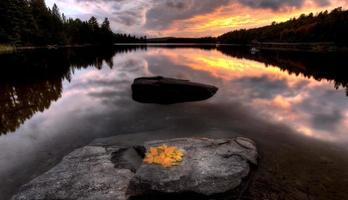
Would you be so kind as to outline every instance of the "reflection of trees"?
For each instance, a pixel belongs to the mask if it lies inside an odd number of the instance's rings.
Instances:
[[[36,113],[41,112],[50,107],[51,103],[59,99],[63,90],[62,81],[71,79],[72,73],[77,69],[85,68],[92,66],[101,69],[104,61],[111,69],[113,65],[112,59],[115,53],[121,53],[133,50],[139,47],[125,48],[92,48],[82,48],[59,50],[39,50],[24,52],[13,54],[0,55],[1,70],[0,77],[0,134],[16,131],[17,128]]]
[[[41,112],[50,107],[51,103],[59,99],[63,89],[62,80],[70,80],[75,70],[90,67],[101,69],[104,63],[112,69],[113,63],[112,57],[116,54],[126,53],[140,48],[146,50],[146,46],[119,46],[104,48],[91,47],[57,50],[37,50],[10,54],[0,55],[0,60],[1,66],[0,71],[0,134],[16,131],[17,128],[36,113]],[[348,95],[348,77],[346,76],[348,69],[345,62],[345,55],[337,53],[328,53],[324,54],[314,53],[271,51],[262,51],[255,55],[251,54],[249,49],[245,49],[229,46],[219,46],[217,49],[223,53],[230,56],[249,59],[265,63],[267,65],[271,65],[276,66],[291,74],[302,75],[320,80],[324,79],[335,82],[336,89],[341,86],[346,88]],[[170,46],[170,48],[186,48],[215,49],[215,46],[179,46]],[[159,47],[168,48],[163,46]]]
[[[60,80],[49,80],[45,81],[42,81],[30,84],[11,84],[1,85],[0,88],[1,95],[0,96],[0,122],[0,133],[5,133],[11,131],[15,131],[17,127],[30,117],[37,112],[41,112],[48,108],[53,100],[54,102],[59,98],[62,91],[62,84]]]
[[[249,49],[243,49],[235,47],[229,46],[219,46],[218,50],[227,55],[240,58],[245,58],[265,63],[266,66],[271,65],[278,67],[283,70],[288,72],[289,74],[302,75],[308,78],[313,78],[319,81],[325,79],[329,81],[333,81],[336,89],[340,87],[346,88],[348,96],[348,75],[347,77],[348,69],[347,58],[346,53],[318,53],[298,52],[294,52],[263,50],[259,53],[255,54],[251,54]]]

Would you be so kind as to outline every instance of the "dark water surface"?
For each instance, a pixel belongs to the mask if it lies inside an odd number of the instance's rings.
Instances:
[[[147,140],[189,136],[220,137],[246,136],[257,142],[260,152],[260,164],[248,190],[241,199],[348,199],[348,99],[347,95],[348,77],[347,54],[322,54],[274,52],[263,51],[253,56],[248,50],[225,46],[218,47],[210,46],[118,46],[113,48],[82,48],[59,50],[42,50],[21,52],[14,54],[0,55],[0,199],[8,199],[20,186],[52,167],[65,155],[77,148],[87,144],[95,138],[117,136],[121,143],[137,144]],[[131,83],[136,77],[157,75],[185,79],[217,86],[219,90],[215,96],[207,101],[168,105],[140,104],[131,99]]]

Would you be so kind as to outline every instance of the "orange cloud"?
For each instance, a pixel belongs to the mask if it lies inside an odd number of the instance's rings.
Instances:
[[[252,8],[236,3],[232,3],[227,6],[219,8],[208,14],[194,16],[188,19],[177,20],[173,22],[171,26],[167,29],[160,31],[161,36],[193,37],[216,36],[220,35],[229,31],[245,28],[252,28],[267,25],[273,22],[284,22],[291,18],[296,17],[304,13],[306,14],[313,13],[315,14],[325,10],[331,10],[337,7],[347,7],[347,1],[334,0],[328,5],[323,7],[318,5],[311,0],[307,0],[301,8],[293,7],[285,7],[279,10],[263,9],[259,8],[259,9]],[[158,34],[150,30],[148,34]]]

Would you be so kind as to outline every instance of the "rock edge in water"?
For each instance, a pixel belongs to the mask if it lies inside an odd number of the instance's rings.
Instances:
[[[205,100],[213,96],[217,92],[218,88],[214,86],[198,83],[193,82],[186,80],[177,79],[169,78],[159,76],[157,77],[143,77],[135,79],[132,85],[132,96],[133,100],[143,103],[169,104],[188,102]]]
[[[126,147],[115,144],[95,142],[74,151],[68,155],[57,165],[47,172],[21,187],[19,192],[12,199],[18,200],[41,199],[104,199],[109,200],[143,199],[148,197],[161,199],[179,198],[202,199],[214,196],[214,198],[225,194],[231,196],[235,195],[239,196],[243,186],[257,162],[258,155],[255,143],[247,138],[238,137],[231,139],[184,138],[145,142],[144,146]],[[157,146],[164,144],[175,146],[183,150],[185,154],[182,163],[168,169],[158,165],[143,164],[141,155],[151,146]]]

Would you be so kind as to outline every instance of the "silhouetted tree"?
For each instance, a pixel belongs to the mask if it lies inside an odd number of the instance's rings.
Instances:
[[[315,16],[311,13],[307,15],[303,14],[297,18],[293,18],[285,22],[279,23],[273,22],[271,25],[247,30],[243,29],[230,32],[222,35],[217,38],[220,43],[237,43],[241,44],[250,43],[254,41],[263,42],[334,42],[337,44],[348,44],[348,11],[343,10],[341,7],[333,10],[329,13],[328,11],[321,12]]]
[[[47,7],[44,0],[0,0],[0,43],[20,46],[23,45],[50,45],[63,44],[97,44],[110,45],[114,42],[118,41],[123,42],[139,42],[141,39],[134,36],[118,35],[113,33],[111,29],[109,20],[106,17],[100,27],[97,20],[93,15],[88,21],[82,21],[79,19],[67,19],[64,14],[61,14],[57,5],[53,5],[52,9]]]
[[[105,18],[101,25],[101,37],[102,41],[100,41],[104,44],[108,44],[112,43],[113,39],[113,35],[108,18]]]

